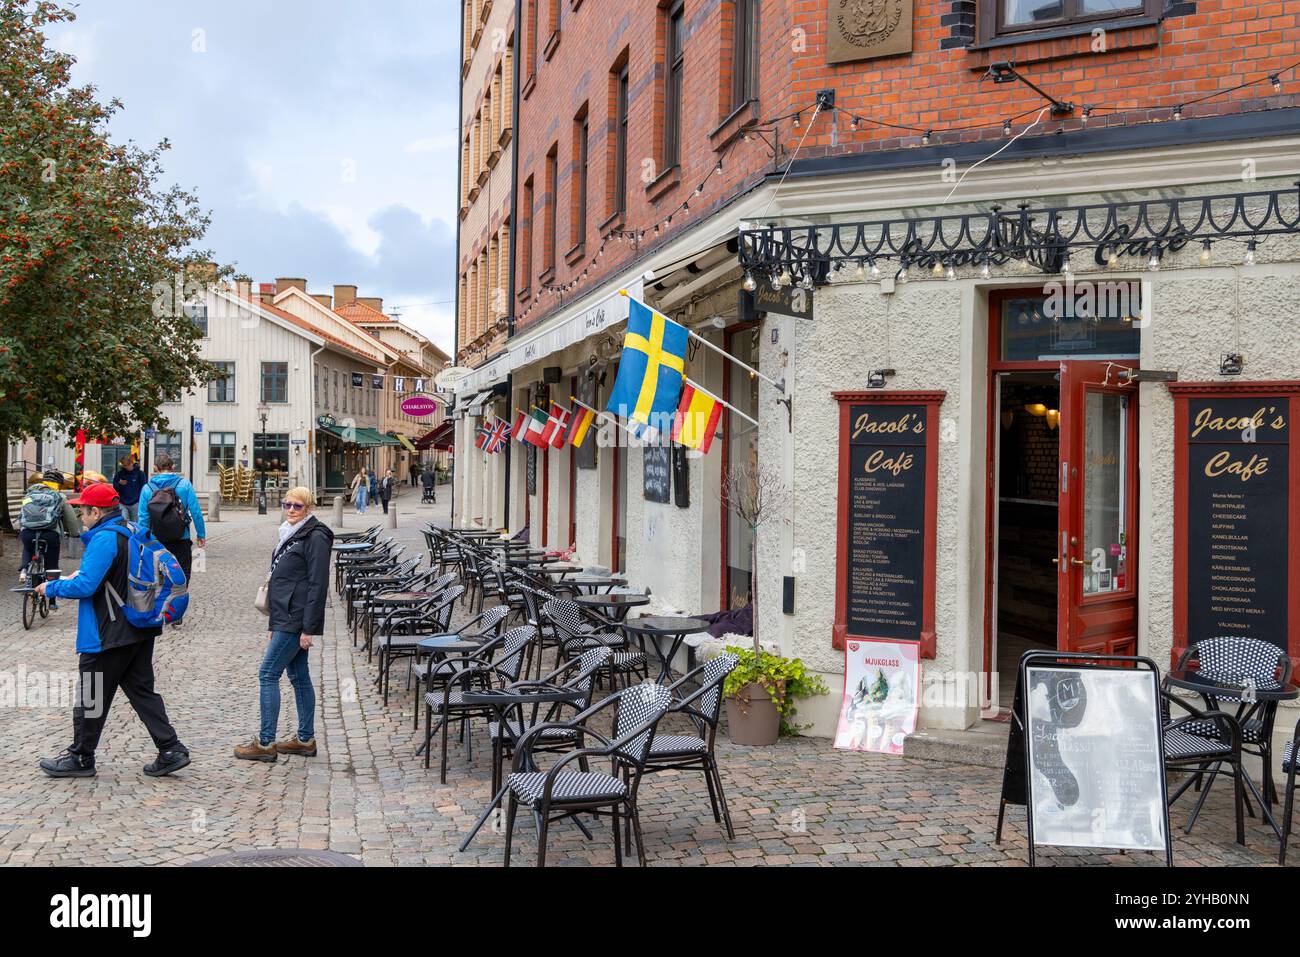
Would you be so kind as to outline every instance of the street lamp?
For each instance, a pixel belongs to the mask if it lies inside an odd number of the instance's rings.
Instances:
[[[258,499],[258,515],[267,515],[266,489],[265,485],[266,475],[266,456],[267,452],[266,425],[269,413],[269,405],[263,400],[257,405],[256,410],[261,421],[261,430],[262,444],[261,453],[257,458],[255,463],[260,471],[260,487]]]

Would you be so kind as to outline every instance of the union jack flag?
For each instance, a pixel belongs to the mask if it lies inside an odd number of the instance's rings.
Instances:
[[[511,427],[502,419],[496,418],[489,429],[489,435],[483,446],[484,451],[493,454],[499,452],[506,444],[511,434]]]

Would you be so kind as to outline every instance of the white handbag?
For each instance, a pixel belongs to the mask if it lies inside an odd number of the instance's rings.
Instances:
[[[254,606],[256,610],[269,617],[269,587],[270,575],[268,574],[267,579],[259,587],[254,602]]]

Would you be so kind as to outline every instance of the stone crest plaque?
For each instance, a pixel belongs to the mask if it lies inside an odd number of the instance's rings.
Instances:
[[[827,62],[835,63],[855,61],[910,52],[912,48],[912,29],[913,7],[912,0],[828,0]]]

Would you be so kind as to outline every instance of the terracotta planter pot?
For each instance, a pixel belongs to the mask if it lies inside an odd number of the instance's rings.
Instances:
[[[725,699],[729,737],[734,744],[758,746],[771,746],[779,739],[780,717],[776,704],[767,690],[762,685],[755,682],[746,685],[739,689],[735,695]]]

